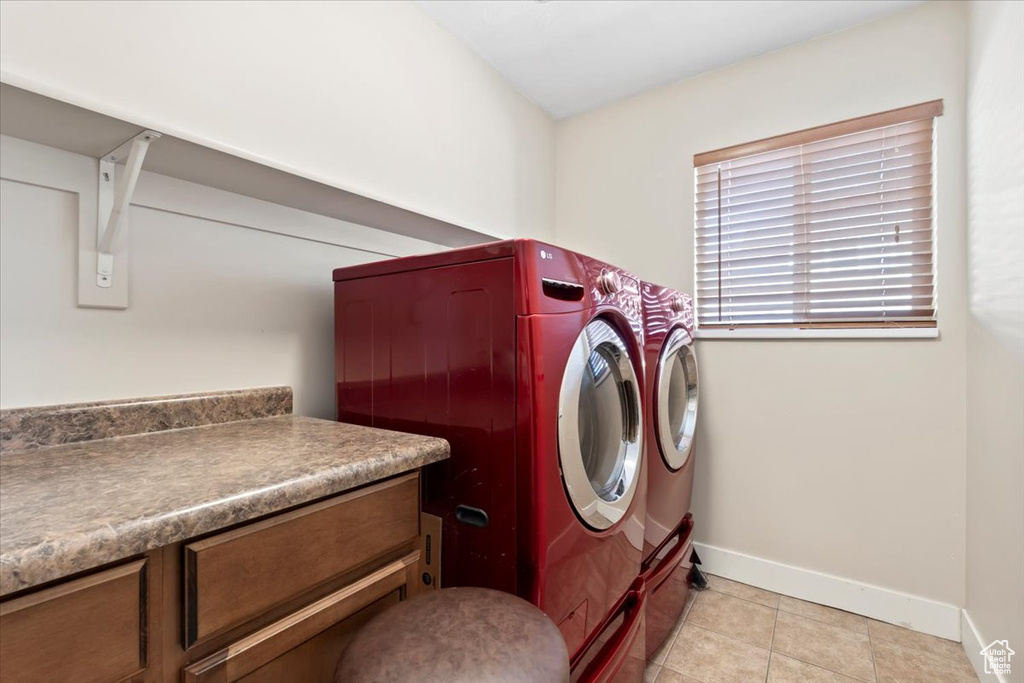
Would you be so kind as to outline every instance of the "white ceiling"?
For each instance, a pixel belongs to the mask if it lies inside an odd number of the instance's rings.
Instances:
[[[780,48],[866,22],[919,3],[924,0],[551,0],[417,0],[421,9],[487,60],[516,88],[556,118],[563,118],[666,84]]]

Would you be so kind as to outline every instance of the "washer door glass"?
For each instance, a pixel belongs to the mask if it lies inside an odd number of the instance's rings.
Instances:
[[[564,482],[572,504],[583,521],[595,529],[607,529],[624,516],[632,500],[638,481],[642,432],[639,389],[628,348],[619,333],[606,321],[597,319],[588,324],[573,346],[562,381],[559,403],[559,457]]]
[[[697,365],[689,334],[684,329],[675,329],[667,339],[659,361],[656,392],[656,421],[659,448],[667,465],[674,470],[681,468],[686,462],[692,451],[698,404],[698,382]]]

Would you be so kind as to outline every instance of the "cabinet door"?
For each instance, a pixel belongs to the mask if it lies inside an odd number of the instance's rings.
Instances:
[[[390,606],[412,595],[417,586],[419,551],[415,551],[355,582],[185,668],[184,683],[260,683],[285,680],[295,683],[329,683],[336,664],[348,641],[364,623]]]
[[[0,607],[0,678],[4,683],[33,683],[39,681],[75,681],[79,683],[107,683],[124,680],[143,670],[146,666],[147,604],[147,561],[140,560],[5,602]]]

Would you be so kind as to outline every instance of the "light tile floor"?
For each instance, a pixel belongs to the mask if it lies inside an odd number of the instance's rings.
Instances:
[[[644,683],[975,683],[979,682],[960,644],[869,619],[854,614],[784,596],[714,576],[708,576],[710,589],[699,593],[692,591],[682,618],[663,648],[648,662]]]

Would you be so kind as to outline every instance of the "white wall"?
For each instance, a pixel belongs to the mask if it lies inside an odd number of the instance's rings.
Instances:
[[[491,233],[552,237],[554,124],[546,114],[511,88],[487,64],[408,2],[4,2],[0,6],[0,78],[6,82],[456,224]],[[130,308],[125,312],[74,308],[76,191],[95,192],[96,160],[5,139],[4,169],[20,160],[43,169],[43,179],[2,183],[2,268],[0,280],[0,406],[8,407],[276,384],[293,385],[298,413],[333,416],[331,268],[439,247],[144,173],[131,212]],[[79,187],[70,193],[62,190],[65,176]]]
[[[1006,2],[971,2],[968,86],[968,257],[969,310],[967,348],[967,578],[966,607],[983,647],[996,639],[1008,639],[1012,648],[1021,653],[1024,649],[1024,122],[1024,3]],[[1024,657],[1019,653],[1012,663],[1016,675],[1007,680],[1024,680]]]
[[[128,311],[76,308],[78,192],[96,192],[97,160],[0,135],[0,342],[0,408],[274,385],[293,386],[296,413],[335,418],[333,359],[333,268],[395,256],[438,250],[438,246],[143,172],[128,219],[131,262]]]
[[[931,612],[948,615],[944,625],[909,623],[913,626],[955,637],[964,594],[965,340],[965,225],[964,130],[966,10],[960,3],[929,3],[902,13],[688,80],[558,123],[556,138],[556,235],[559,242],[620,264],[653,281],[693,291],[693,154],[938,98],[945,100],[945,115],[939,120],[936,188],[940,340],[700,341],[702,391],[694,511],[698,541],[724,549],[946,603]]]
[[[553,228],[553,123],[545,113],[511,88],[492,68],[409,2],[95,2],[43,2],[7,0],[0,4],[0,80],[437,218],[492,234],[551,236]]]

